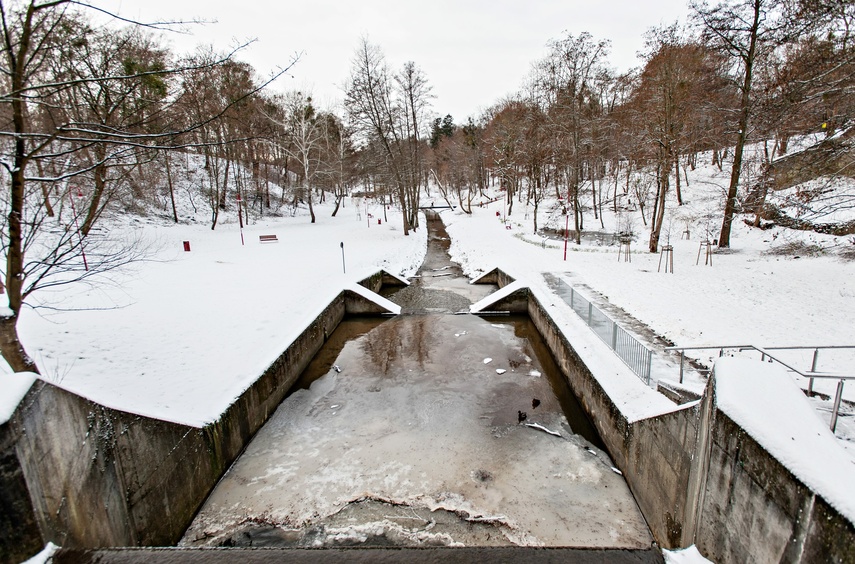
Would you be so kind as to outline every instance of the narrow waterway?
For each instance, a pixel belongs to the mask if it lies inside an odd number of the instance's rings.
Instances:
[[[402,306],[405,314],[388,320],[350,319],[340,325],[290,394],[216,487],[180,543],[189,546],[260,546],[531,545],[645,548],[653,541],[625,482],[599,447],[598,438],[566,386],[535,328],[526,317],[481,317],[459,313],[495,288],[472,286],[448,256],[448,237],[438,217],[429,221],[429,249],[425,262],[411,286],[388,295]]]

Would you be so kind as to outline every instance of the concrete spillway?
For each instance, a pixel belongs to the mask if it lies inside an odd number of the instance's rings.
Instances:
[[[454,311],[479,297],[460,280],[441,245],[448,240],[432,228],[432,246],[416,287],[401,290],[405,311],[419,314],[385,320],[344,320],[301,379],[301,387],[286,399],[217,486],[184,536],[182,546],[248,546],[527,545],[648,548],[653,540],[626,484],[599,445],[599,440],[560,378],[557,369],[528,318],[481,318],[470,315],[447,315],[437,311]],[[445,253],[445,264],[438,263],[435,254]]]

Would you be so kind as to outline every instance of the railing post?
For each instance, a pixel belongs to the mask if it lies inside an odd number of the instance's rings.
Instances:
[[[591,302],[588,302],[588,312],[587,323],[589,327],[591,326],[592,318],[592,310],[593,306]]]
[[[646,378],[646,384],[649,386],[651,376],[652,366],[652,351],[647,350],[647,355]]]
[[[684,370],[684,350],[680,350],[680,365],[679,382],[683,384]]]
[[[615,351],[616,351],[617,339],[618,328],[616,323],[612,322],[611,348]]]
[[[818,361],[818,354],[819,350],[817,347],[814,351],[811,368],[811,372],[816,372]],[[809,380],[808,393],[808,397],[813,397],[814,393],[813,390],[814,382],[814,378],[810,377]]]
[[[830,428],[833,434],[836,430],[836,427],[838,416],[840,406],[842,398],[844,384],[844,380],[842,378],[838,383],[838,384],[831,416]]]

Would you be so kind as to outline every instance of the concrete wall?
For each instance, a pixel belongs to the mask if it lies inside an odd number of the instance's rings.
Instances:
[[[707,557],[717,562],[842,562],[855,563],[855,527],[796,477],[723,412],[712,407],[708,452],[708,468],[701,496],[700,514],[695,543]],[[705,404],[715,404],[711,381],[704,399]]]
[[[276,407],[346,313],[346,292],[342,292],[263,374],[217,421],[201,429],[113,410],[40,381],[29,392],[9,422],[0,429],[2,495],[11,505],[4,504],[0,519],[14,519],[15,534],[0,536],[0,560],[14,562],[20,558],[15,542],[26,543],[22,551],[33,555],[32,545],[50,541],[69,547],[94,547],[175,544],[217,481]]]
[[[804,484],[716,406],[712,379],[701,401],[689,403],[670,413],[630,422],[604,391],[566,337],[535,296],[530,296],[529,315],[539,330],[575,394],[593,422],[616,465],[620,468],[657,542],[665,548],[678,548],[696,544],[703,554],[715,562],[838,562],[855,564],[855,526]]]
[[[43,545],[24,476],[16,452],[16,445],[19,435],[11,424],[0,424],[0,562],[21,562],[41,550]]]
[[[95,547],[175,544],[220,477],[275,408],[347,312],[379,309],[363,296],[343,291],[242,396],[216,422],[199,429],[109,409],[40,381],[29,392],[10,421],[0,427],[0,562],[17,562],[49,540],[67,547]],[[657,542],[667,549],[697,544],[703,553],[719,562],[772,561],[855,562],[855,531],[851,523],[805,486],[723,413],[715,409],[715,395],[708,391],[702,401],[650,419],[630,421],[604,390],[542,304],[529,291],[528,311],[573,391],[595,425],[616,465],[621,469]],[[491,282],[504,286],[514,281],[500,271],[493,271]]]
[[[631,422],[621,411],[594,377],[566,337],[534,295],[529,300],[529,315],[543,337],[571,388],[599,433],[610,455],[623,474],[657,542],[667,549],[690,545],[694,521],[694,505],[688,502],[693,461],[698,442],[698,429],[699,409],[697,404],[654,418]]]
[[[516,280],[500,269],[497,268],[490,271],[471,281],[474,284],[494,284],[499,286],[499,288],[503,288]]]

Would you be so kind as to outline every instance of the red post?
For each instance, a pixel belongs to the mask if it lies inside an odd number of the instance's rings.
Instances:
[[[564,253],[564,262],[567,258],[567,252],[569,233],[569,213],[564,214],[566,218],[565,225],[565,230]]]
[[[191,248],[190,247],[190,242],[188,241],[183,241],[183,248],[185,252],[190,252]]]

